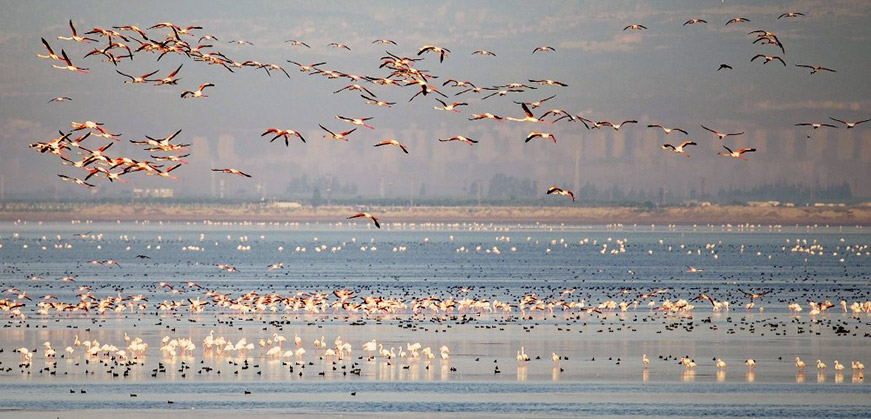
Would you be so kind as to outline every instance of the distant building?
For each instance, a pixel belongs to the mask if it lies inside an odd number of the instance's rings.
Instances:
[[[131,195],[135,198],[153,198],[170,199],[174,197],[174,190],[170,188],[164,188],[146,189],[134,188]]]
[[[282,209],[296,209],[302,207],[301,203],[293,201],[276,201],[269,204],[272,207]]]
[[[710,201],[688,200],[683,203],[687,206],[692,207],[709,207],[713,205]]]
[[[781,205],[780,201],[776,201],[772,200],[773,201],[749,201],[747,202],[747,206],[756,207],[777,207]]]

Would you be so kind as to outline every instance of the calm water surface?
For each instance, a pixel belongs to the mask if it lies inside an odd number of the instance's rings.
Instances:
[[[851,372],[850,361],[871,362],[869,313],[844,313],[838,302],[871,301],[870,235],[864,228],[508,225],[393,225],[377,231],[365,224],[329,225],[154,223],[0,223],[0,283],[10,300],[25,291],[24,321],[5,314],[0,336],[0,415],[14,417],[84,413],[101,417],[135,409],[157,415],[173,412],[212,416],[252,409],[264,415],[418,413],[580,416],[787,417],[870,417],[871,399],[863,375]],[[625,312],[585,313],[554,310],[501,313],[465,312],[374,315],[329,310],[323,313],[269,312],[242,315],[209,305],[203,313],[191,314],[186,307],[158,311],[158,303],[206,297],[206,289],[238,297],[249,291],[287,296],[338,289],[352,290],[357,297],[372,295],[409,301],[423,297],[500,300],[516,305],[521,296],[533,294],[545,301],[584,301],[587,307],[609,300],[631,304]],[[269,339],[276,333],[291,339],[299,334],[307,351],[302,365],[265,357],[260,347],[244,355],[222,356],[202,352],[202,341],[212,331],[233,341]],[[48,340],[60,354],[76,337],[124,346],[125,335],[150,343],[144,362],[126,369],[106,360],[86,360],[81,348],[69,358],[45,359],[41,344]],[[47,294],[73,304],[85,284],[96,298],[143,294],[147,308],[117,313],[38,313],[36,303]],[[443,345],[450,347],[450,360],[370,359],[360,346],[370,339],[397,350],[414,341],[436,349]],[[691,299],[701,293],[732,303],[729,311],[714,313],[704,300],[693,300],[694,311],[675,316],[647,308],[648,301]],[[319,356],[312,342],[322,336],[331,344],[338,336],[353,345],[353,356],[340,361]],[[167,359],[158,350],[164,337],[189,338],[198,346],[193,354]],[[18,347],[36,350],[32,366],[18,367]],[[818,316],[809,316],[808,300],[837,305]],[[676,360],[686,355],[699,365],[689,373]],[[749,300],[740,290],[767,293],[745,309]],[[522,347],[532,360],[519,365],[514,356]],[[809,365],[800,373],[792,363],[798,355]],[[646,373],[639,360],[645,352],[652,361]],[[742,364],[751,357],[759,364],[752,373]],[[848,366],[839,374],[831,366],[835,358]],[[788,302],[803,305],[801,314],[787,311]],[[233,265],[239,272],[219,271],[215,264]],[[820,373],[814,365],[818,357],[830,366]],[[718,372],[713,359],[722,358],[729,366]],[[115,259],[121,267],[87,263]],[[666,290],[651,299],[641,296],[657,290]],[[557,365],[550,358],[554,351],[562,357]],[[75,276],[75,282],[60,282],[63,276]],[[274,263],[283,263],[283,269],[267,270]],[[195,281],[202,289],[183,285]],[[156,285],[167,281],[174,289]]]

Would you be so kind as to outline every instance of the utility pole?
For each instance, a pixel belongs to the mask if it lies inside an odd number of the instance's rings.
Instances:
[[[0,174],[0,200],[4,200],[5,198],[5,176],[4,174]]]
[[[327,191],[327,207],[331,206],[332,194],[332,192],[333,176],[329,176],[328,180]]]
[[[477,185],[477,195],[478,207],[482,207],[482,183],[481,179],[476,181]]]
[[[211,183],[211,197],[214,198],[217,196],[216,187],[216,176],[214,170],[211,174],[210,185]],[[214,164],[211,165],[214,167]]]
[[[222,178],[219,182],[219,196],[221,200],[223,200],[225,195],[225,183],[223,179]]]
[[[576,152],[574,170],[574,178],[573,189],[576,194],[580,187],[580,172],[579,174],[580,166],[580,149],[577,149]]]
[[[255,185],[255,187],[260,196],[262,202],[265,198],[265,184],[262,182],[260,182]]]
[[[411,181],[410,196],[410,205],[408,206],[413,207],[414,205],[414,191],[415,181],[413,180]]]

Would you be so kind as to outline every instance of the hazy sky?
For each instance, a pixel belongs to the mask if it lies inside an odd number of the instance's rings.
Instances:
[[[871,57],[868,0],[814,0],[778,2],[698,1],[258,2],[76,2],[0,1],[0,169],[7,195],[61,192],[62,196],[86,196],[85,188],[59,181],[57,174],[84,177],[83,170],[61,165],[59,158],[29,150],[26,144],[49,139],[70,128],[70,121],[102,121],[109,132],[124,134],[106,154],[141,159],[149,155],[127,141],[166,136],[182,128],[175,142],[193,143],[189,164],[173,172],[179,181],[127,174],[128,185],[97,179],[98,195],[111,195],[136,187],[172,187],[178,196],[210,196],[213,178],[224,179],[229,196],[262,184],[270,194],[283,192],[292,178],[328,176],[357,184],[362,195],[377,196],[382,178],[388,195],[403,195],[424,182],[431,196],[461,195],[470,183],[499,173],[574,188],[576,157],[580,182],[629,189],[665,187],[682,193],[705,177],[708,189],[776,182],[850,182],[860,195],[871,197],[871,122],[846,131],[795,127],[798,122],[831,122],[829,116],[850,121],[871,118],[868,73]],[[210,33],[220,39],[210,49],[237,61],[253,60],[283,65],[291,77],[247,67],[232,72],[178,55],[141,52],[115,66],[84,55],[96,46],[55,39],[69,34],[69,18],[81,34],[91,29],[133,24],[144,29],[158,22],[204,26],[188,42]],[[431,81],[453,101],[469,102],[456,113],[435,110],[432,96],[410,98],[420,89],[362,83],[382,100],[397,103],[391,109],[365,104],[357,92],[332,93],[351,81],[304,74],[286,59],[308,64],[325,60],[324,69],[384,78],[390,71],[378,67],[386,51],[411,58],[426,43],[452,51],[441,64],[436,54],[423,54],[415,66],[439,77]],[[588,131],[581,124],[562,121],[552,125],[489,120],[468,121],[471,112],[522,117],[524,112],[512,101],[532,101],[556,95],[533,113],[559,108],[595,121],[637,119],[640,124]],[[483,87],[547,78],[567,83],[568,87],[544,86],[482,101],[483,94],[454,95],[463,89],[440,85],[447,79],[466,80]],[[130,85],[115,70],[136,76],[156,70],[161,78],[183,63],[178,86]],[[690,159],[659,149],[662,142],[679,143],[688,137],[645,127],[652,123],[685,128],[699,145],[689,148]],[[41,36],[59,53],[64,48],[74,64],[91,69],[89,75],[57,70],[42,55]],[[324,139],[318,123],[337,132],[355,128],[333,116],[370,117],[375,130],[360,128],[345,142]],[[259,134],[269,127],[298,129],[308,142],[270,142]],[[722,145],[758,148],[746,162],[716,156]],[[786,50],[753,42],[756,28],[776,33]],[[215,84],[203,99],[180,99],[179,94],[208,81]],[[210,173],[209,168],[233,167],[254,175],[252,179]],[[524,141],[528,131],[551,131],[559,141]],[[747,133],[722,141],[700,128],[702,124],[722,131]],[[475,146],[436,140],[460,134],[481,141]],[[394,147],[372,147],[390,137],[408,145],[409,155]],[[783,56],[786,65],[749,60],[758,54]],[[813,73],[794,64],[822,65],[838,71]],[[162,41],[168,29],[147,30],[148,37]],[[531,54],[535,46],[550,45],[557,51]],[[751,22],[724,26],[725,22],[740,15]],[[73,97],[72,102],[46,103],[57,95]],[[682,25],[689,18],[704,18],[709,24]],[[382,37],[394,40],[398,46],[371,44]],[[805,13],[805,17],[776,19],[789,11]],[[350,51],[328,48],[330,41],[349,45]],[[307,42],[312,48],[290,46],[289,38]],[[643,24],[647,31],[622,30],[630,24]],[[496,57],[470,54],[479,49],[493,51]],[[99,146],[107,141],[90,138],[85,146]],[[242,39],[254,44],[242,46],[227,42]],[[735,69],[716,71],[722,62]]]

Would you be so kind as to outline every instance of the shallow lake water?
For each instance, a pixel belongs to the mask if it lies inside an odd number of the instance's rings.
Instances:
[[[784,226],[608,226],[456,224],[396,224],[377,230],[368,224],[180,223],[28,223],[0,223],[0,298],[23,303],[19,314],[4,310],[0,344],[0,415],[9,417],[158,416],[184,412],[192,416],[228,416],[250,411],[263,415],[369,415],[441,412],[445,415],[756,417],[871,417],[871,393],[862,373],[849,367],[853,361],[871,362],[869,314],[840,306],[871,300],[871,235],[863,228]],[[358,305],[368,296],[397,300],[406,308],[368,313],[329,306],[338,300],[334,290],[349,290]],[[89,357],[75,339],[125,348],[133,338],[148,343],[148,349],[133,362],[105,353]],[[369,355],[361,345],[372,340],[397,354],[416,342],[431,348],[436,358]],[[83,300],[108,300],[106,312],[39,310],[39,301],[75,304]],[[203,348],[209,332],[234,344],[244,338],[254,349],[220,352]],[[292,340],[298,335],[306,352],[302,357],[266,356],[276,336],[284,337],[281,352],[297,349]],[[282,302],[324,293],[322,311],[298,310]],[[173,357],[159,351],[165,340],[190,339],[196,349]],[[352,345],[352,354],[338,359],[313,344],[322,338],[331,349],[337,338]],[[458,303],[451,309],[411,311],[413,302],[428,298]],[[512,311],[461,308],[461,300],[508,303]],[[216,293],[255,308],[246,312],[215,305]],[[695,306],[692,310],[663,311],[664,304],[683,300]],[[730,302],[729,309],[714,310],[699,294]],[[587,313],[608,300],[626,306]],[[191,311],[189,300],[209,301],[201,313]],[[22,367],[19,347],[34,353],[30,363]],[[834,304],[817,315],[807,302]],[[58,355],[46,358],[43,342],[49,342]],[[684,356],[698,364],[691,370],[678,362]],[[256,307],[255,300],[265,295],[273,302]],[[802,371],[794,366],[797,355],[808,364]],[[236,273],[217,269],[217,264],[233,266]],[[520,350],[529,355],[528,362],[515,359]],[[833,361],[838,359],[847,368],[836,372]],[[790,302],[800,304],[802,312],[789,311]],[[751,370],[743,363],[750,357],[758,364]],[[446,360],[438,352],[442,345],[450,349]],[[645,353],[650,361],[646,369],[641,360]],[[716,368],[717,357],[728,365]],[[828,368],[817,369],[817,358]]]

